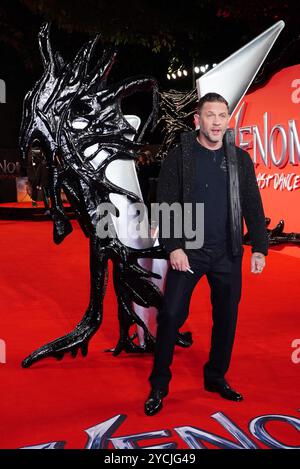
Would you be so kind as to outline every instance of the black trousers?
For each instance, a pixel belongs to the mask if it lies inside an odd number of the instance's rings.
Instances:
[[[211,249],[204,247],[196,253],[186,251],[193,273],[175,270],[170,266],[166,276],[165,291],[162,306],[159,311],[157,319],[158,323],[154,359],[154,365],[149,380],[152,387],[167,390],[172,376],[170,368],[173,358],[175,344],[178,332],[188,317],[190,302],[193,290],[202,276],[206,275],[210,286],[213,322],[209,358],[204,367],[204,380],[211,383],[216,382],[224,382],[224,377],[229,367],[234,340],[238,311],[238,305],[241,297],[242,279],[242,256],[232,257],[229,248]]]

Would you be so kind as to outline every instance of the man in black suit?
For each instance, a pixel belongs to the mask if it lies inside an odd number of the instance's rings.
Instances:
[[[162,408],[163,398],[168,394],[175,341],[179,330],[188,316],[190,300],[194,288],[202,276],[206,274],[211,291],[211,296],[213,323],[209,358],[204,367],[204,386],[207,391],[216,392],[225,399],[236,401],[243,401],[243,396],[231,388],[225,379],[225,375],[229,367],[234,340],[239,302],[241,297],[243,248],[242,244],[244,219],[248,229],[252,246],[251,273],[260,274],[265,266],[265,257],[268,252],[268,240],[264,213],[253,164],[249,154],[235,145],[230,132],[226,131],[230,117],[227,101],[217,93],[208,93],[198,101],[195,117],[196,132],[186,132],[181,135],[181,143],[170,151],[163,163],[159,178],[157,192],[157,202],[171,205],[177,201],[182,209],[189,203],[193,229],[198,237],[200,229],[197,220],[197,204],[204,204],[204,222],[202,226],[203,244],[197,247],[187,239],[184,217],[175,211],[170,213],[170,234],[166,235],[162,230],[164,213],[160,210],[159,235],[160,242],[169,255],[170,267],[167,273],[163,303],[158,315],[158,326],[153,370],[150,376],[151,392],[145,404],[145,415],[154,415]],[[175,233],[181,227],[181,237]]]

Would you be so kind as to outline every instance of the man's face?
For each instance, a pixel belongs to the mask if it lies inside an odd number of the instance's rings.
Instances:
[[[226,131],[230,117],[226,104],[221,102],[205,102],[199,114],[195,114],[194,119],[195,124],[196,128],[199,128],[200,132],[204,138],[213,143],[221,142]]]

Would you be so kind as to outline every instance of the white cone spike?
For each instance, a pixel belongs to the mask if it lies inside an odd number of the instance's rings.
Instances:
[[[279,21],[271,27],[216,66],[207,73],[202,76],[196,81],[198,97],[199,99],[206,94],[210,92],[215,92],[221,95],[228,101],[230,113],[232,114],[244,96],[273,45],[281,31],[285,25],[284,21]]]

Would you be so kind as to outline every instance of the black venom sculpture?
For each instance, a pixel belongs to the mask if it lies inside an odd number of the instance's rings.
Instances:
[[[138,262],[138,258],[167,258],[162,246],[149,246],[143,249],[136,249],[123,244],[118,237],[100,238],[97,234],[97,224],[105,219],[98,209],[100,204],[107,203],[107,207],[111,207],[110,194],[126,196],[131,203],[143,202],[135,193],[115,184],[107,177],[106,170],[113,161],[129,161],[134,159],[137,146],[147,126],[154,121],[157,107],[157,85],[154,79],[147,77],[139,77],[108,86],[107,78],[115,58],[115,52],[105,53],[95,67],[90,66],[92,54],[99,36],[86,44],[71,62],[66,63],[58,52],[53,53],[49,37],[50,24],[44,24],[39,33],[39,44],[44,66],[44,73],[31,91],[25,96],[21,128],[20,143],[23,164],[28,164],[28,153],[33,142],[39,142],[46,156],[49,174],[49,195],[51,202],[51,212],[54,225],[53,238],[58,245],[73,229],[65,213],[61,199],[61,189],[63,189],[76,213],[81,226],[90,241],[90,302],[82,320],[71,332],[39,348],[22,362],[22,367],[28,367],[40,359],[51,356],[61,359],[67,351],[75,357],[80,348],[83,356],[87,354],[89,341],[101,324],[104,297],[108,274],[108,258],[113,261],[113,282],[118,301],[119,339],[113,354],[117,355],[123,350],[130,352],[153,351],[154,338],[133,308],[132,302],[147,307],[152,306],[159,307],[161,303],[161,291],[150,279],[161,276],[141,267]],[[122,113],[121,106],[122,99],[139,91],[151,91],[153,98],[152,111],[139,135]],[[143,328],[146,344],[142,347],[134,343],[129,329],[135,323]],[[180,334],[178,345],[187,346],[185,336]],[[115,207],[116,218],[120,215],[119,210]],[[130,140],[135,135],[137,144]]]
[[[284,244],[285,245],[295,245],[300,246],[300,234],[293,232],[288,233],[284,232],[284,227],[285,223],[283,219],[281,219],[276,226],[272,229],[267,228],[268,236],[268,242],[270,246],[275,246]],[[252,244],[250,242],[249,233],[247,232],[244,236],[244,244],[248,245]],[[266,223],[266,227],[270,226],[271,218],[265,218]]]

